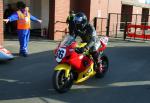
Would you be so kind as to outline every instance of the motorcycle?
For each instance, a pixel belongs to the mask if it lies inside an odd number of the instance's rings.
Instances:
[[[79,54],[76,52],[76,48],[80,48],[85,46],[87,44],[85,43],[77,43],[73,37],[69,35],[67,35],[64,39],[58,46],[54,51],[56,62],[59,64],[54,68],[53,81],[53,85],[54,89],[60,93],[64,93],[70,90],[70,89],[74,83],[77,84],[82,82],[93,76],[100,78],[104,77],[106,73],[108,70],[109,63],[108,58],[104,53],[103,51],[107,48],[106,47],[108,41],[108,37],[104,37],[100,38],[100,42],[102,46],[99,50],[101,63],[100,64],[100,70],[96,70],[96,64],[92,57],[92,56],[89,52],[89,50],[86,51],[81,54]]]

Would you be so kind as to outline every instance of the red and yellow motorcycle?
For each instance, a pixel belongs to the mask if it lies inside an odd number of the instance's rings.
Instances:
[[[72,87],[73,83],[80,83],[84,81],[93,76],[100,78],[104,77],[104,76],[108,70],[108,67],[109,63],[108,58],[103,52],[105,49],[108,41],[108,37],[104,37],[100,38],[100,42],[102,45],[101,49],[100,47],[99,49],[101,64],[100,63],[101,68],[100,70],[96,70],[96,64],[93,59],[88,50],[84,52],[85,53],[79,54],[76,52],[76,48],[84,47],[87,44],[85,43],[77,43],[74,38],[74,37],[67,35],[64,39],[58,46],[54,51],[56,60],[58,64],[57,65],[54,69],[53,80],[53,85],[54,89],[60,93],[63,93],[68,91]]]

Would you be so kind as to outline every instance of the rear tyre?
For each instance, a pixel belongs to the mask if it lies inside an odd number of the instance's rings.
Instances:
[[[101,58],[102,62],[99,68],[101,69],[96,70],[96,74],[95,77],[98,78],[103,78],[108,70],[109,65],[109,61],[107,56],[105,55],[104,54]]]
[[[65,76],[65,71],[63,70],[59,71],[55,71],[53,75],[53,86],[56,91],[60,93],[64,93],[68,91],[69,91],[73,84],[73,75],[70,71],[70,75],[67,79]]]

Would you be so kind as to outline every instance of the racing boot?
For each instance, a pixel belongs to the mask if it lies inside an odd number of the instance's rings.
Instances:
[[[95,67],[95,71],[100,73],[103,72],[102,60],[101,60],[97,62]]]

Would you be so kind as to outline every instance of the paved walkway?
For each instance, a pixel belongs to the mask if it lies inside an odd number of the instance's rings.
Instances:
[[[57,46],[59,42],[59,41],[48,40],[40,38],[35,37],[37,38],[31,38],[30,42],[29,43],[29,54],[36,53],[44,51],[52,50],[57,47]],[[129,39],[125,40],[125,41],[121,38],[110,38],[109,40],[108,47],[114,47],[119,46],[117,47],[128,46],[150,46],[150,41],[137,40]],[[18,53],[19,49],[19,44],[18,39],[8,39],[4,41],[4,47],[9,50],[13,53],[16,53],[14,54]]]

